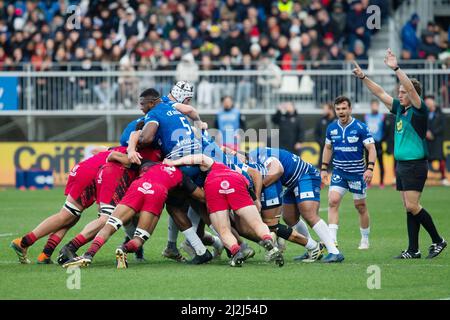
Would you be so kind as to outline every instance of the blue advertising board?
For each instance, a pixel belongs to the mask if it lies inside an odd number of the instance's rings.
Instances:
[[[18,110],[18,94],[17,90],[18,82],[18,77],[0,77],[0,110]]]

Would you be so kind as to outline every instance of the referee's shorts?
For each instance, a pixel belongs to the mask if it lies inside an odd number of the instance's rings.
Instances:
[[[420,160],[397,161],[396,172],[396,187],[398,191],[417,191],[422,192],[427,179],[428,169],[428,162],[425,158]]]

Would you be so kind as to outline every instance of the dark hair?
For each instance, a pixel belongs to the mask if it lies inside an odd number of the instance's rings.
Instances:
[[[411,81],[415,89],[419,96],[421,96],[422,92],[422,87],[420,81],[415,78],[410,78]]]
[[[142,130],[145,124],[145,122],[146,121],[142,120],[140,121],[136,124],[135,131]]]
[[[150,98],[155,100],[159,98],[160,98],[160,94],[156,89],[152,88],[149,88],[145,90],[140,94],[140,97],[150,97]]]
[[[334,106],[338,105],[344,102],[347,102],[349,107],[351,108],[351,102],[349,98],[345,96],[340,96],[336,98],[334,102]]]

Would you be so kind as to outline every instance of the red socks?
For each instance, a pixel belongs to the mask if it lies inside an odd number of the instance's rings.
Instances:
[[[230,249],[230,251],[233,256],[240,250],[240,245],[238,244],[233,245]]]
[[[21,242],[21,247],[26,248],[34,244],[37,240],[37,239],[33,232],[31,232],[22,237]]]
[[[44,253],[49,257],[51,256],[55,249],[61,241],[61,238],[58,236],[54,234],[50,235],[46,244],[43,250]]]
[[[104,245],[105,241],[102,237],[98,236],[96,237],[95,237],[91,245],[86,253],[86,254],[91,256],[92,257],[97,253],[100,248]]]
[[[132,240],[128,241],[124,246],[125,251],[128,252],[136,252],[139,248],[140,247],[136,241]]]
[[[82,246],[88,242],[88,241],[82,234],[78,234],[77,236],[70,241],[70,245],[76,250],[77,250]]]

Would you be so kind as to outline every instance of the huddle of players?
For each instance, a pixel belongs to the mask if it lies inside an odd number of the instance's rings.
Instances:
[[[319,171],[296,155],[282,149],[268,148],[259,148],[245,155],[217,145],[208,135],[206,128],[195,109],[188,104],[193,95],[193,87],[188,83],[180,81],[172,89],[168,96],[161,97],[155,89],[147,89],[140,96],[140,106],[145,115],[129,124],[123,133],[120,147],[101,149],[92,157],[79,163],[71,170],[65,191],[66,202],[59,212],[47,218],[33,230],[21,238],[14,239],[11,244],[21,263],[31,263],[27,257],[27,248],[40,238],[50,235],[42,253],[38,256],[38,263],[51,263],[50,256],[67,232],[79,219],[82,212],[96,202],[99,208],[99,217],[92,221],[75,237],[61,249],[57,262],[65,266],[89,266],[98,250],[123,225],[129,240],[116,249],[117,268],[127,268],[127,253],[138,252],[151,236],[165,205],[173,223],[186,236],[186,243],[195,253],[190,263],[199,264],[209,261],[214,257],[204,245],[213,245],[217,256],[225,246],[232,266],[241,266],[244,261],[256,253],[242,241],[241,236],[258,243],[266,250],[266,261],[273,261],[281,267],[284,263],[282,248],[274,236],[303,246],[308,250],[299,259],[308,263],[322,258],[325,246],[329,253],[322,262],[342,262],[344,257],[337,248],[326,223],[319,216],[321,175]],[[171,237],[163,255],[179,261],[183,259],[175,246],[170,249]],[[301,216],[318,235],[320,242],[313,240]],[[76,251],[91,240],[91,245],[83,255],[77,256]],[[207,224],[216,236],[203,230]],[[190,125],[185,114],[194,121],[195,126]],[[288,225],[279,224],[281,215]]]

